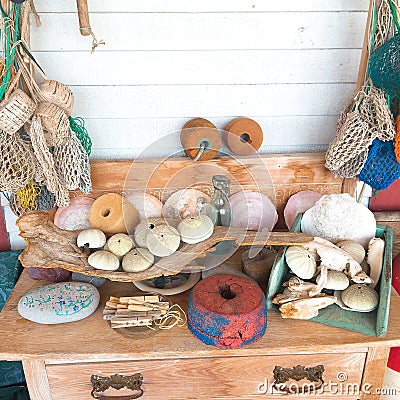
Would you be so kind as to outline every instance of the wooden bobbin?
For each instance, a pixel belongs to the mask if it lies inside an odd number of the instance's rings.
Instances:
[[[54,104],[46,102],[40,102],[37,106],[35,114],[41,118],[42,125],[45,131],[45,134],[48,146],[61,145],[70,134],[70,126],[68,117],[64,110]]]
[[[9,98],[5,100],[0,103],[0,130],[1,130],[9,134],[12,134],[19,130],[29,119],[32,115],[35,109],[35,102],[25,93],[21,89],[17,89],[11,94]]]
[[[68,116],[70,116],[72,112],[72,108],[74,103],[74,97],[72,91],[64,84],[60,82],[53,80],[46,80],[39,85],[39,88],[47,102],[54,104],[59,107],[63,109]]]
[[[206,148],[198,160],[203,161],[209,160],[215,157],[218,153],[222,143],[220,134],[217,128],[209,121],[202,118],[194,118],[185,123],[181,131],[180,138],[183,149],[184,148],[185,152],[190,158],[195,159],[199,152],[203,144]]]
[[[257,152],[261,146],[263,141],[263,133],[261,128],[257,122],[249,118],[245,118],[237,118],[229,122],[225,128],[225,137],[228,148],[235,154],[243,156],[251,155]]]

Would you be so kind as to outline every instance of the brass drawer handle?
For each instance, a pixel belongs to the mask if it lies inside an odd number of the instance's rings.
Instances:
[[[282,384],[289,381],[291,379],[297,381],[297,382],[303,379],[306,379],[313,383],[317,383],[317,385],[315,386],[307,384],[308,385],[296,386],[295,393],[305,393],[318,390],[322,387],[324,383],[323,376],[325,369],[323,365],[318,365],[314,367],[306,367],[298,365],[291,368],[284,368],[280,366],[275,366],[273,373],[274,373],[274,381],[273,386],[277,387],[281,391],[293,394],[294,390],[286,385],[282,388]]]
[[[91,378],[92,388],[91,394],[93,398],[103,400],[131,400],[139,398],[143,395],[143,390],[141,387],[143,380],[142,374],[138,373],[130,376],[119,375],[121,374],[115,374],[108,377],[104,377],[97,375],[92,375]],[[100,394],[110,388],[113,388],[119,390],[125,387],[137,393],[131,395],[119,396],[108,396]]]

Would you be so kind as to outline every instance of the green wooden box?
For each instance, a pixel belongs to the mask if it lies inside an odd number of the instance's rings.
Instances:
[[[376,236],[385,240],[385,249],[382,273],[378,285],[380,298],[378,308],[372,312],[366,313],[355,312],[341,309],[338,305],[334,304],[326,308],[319,310],[319,315],[310,320],[332,326],[346,329],[374,336],[384,336],[387,331],[389,313],[392,273],[392,241],[393,243],[392,230],[390,227],[377,225]],[[285,260],[285,254],[286,248],[282,248],[276,259],[272,269],[268,285],[267,298],[267,309],[279,312],[278,306],[272,303],[273,298],[283,290],[282,286],[285,277],[289,270]],[[300,232],[302,214],[299,214],[296,219],[291,230],[294,232]]]

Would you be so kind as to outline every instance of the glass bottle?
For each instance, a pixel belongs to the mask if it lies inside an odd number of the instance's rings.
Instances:
[[[226,176],[222,175],[213,175],[212,181],[214,188],[214,192],[213,197],[210,203],[211,207],[209,208],[210,216],[214,223],[214,225],[221,226],[230,226],[231,220],[231,209],[229,200],[230,190],[230,180]]]

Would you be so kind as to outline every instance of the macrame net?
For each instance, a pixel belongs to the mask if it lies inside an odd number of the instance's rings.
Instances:
[[[378,139],[375,139],[370,148],[366,162],[361,172],[358,176],[358,178],[369,185],[373,188],[379,190],[384,190],[389,187],[392,183],[400,177],[400,164],[397,162],[394,151],[393,141],[383,142]]]
[[[79,189],[86,194],[91,192],[90,165],[88,156],[84,148],[74,132],[70,131],[70,137],[60,146],[55,146],[53,155],[54,159],[55,168],[63,183],[67,189],[72,190]]]
[[[39,210],[50,210],[55,208],[55,198],[54,194],[49,191],[46,186],[39,186],[35,184],[37,191],[36,197],[33,203],[26,204],[19,198],[18,193],[12,193],[9,197],[9,205],[12,212],[18,217],[24,214],[28,211]]]
[[[369,65],[370,77],[376,86],[384,90],[391,96],[395,96],[400,90],[400,34],[397,34],[376,50],[371,57]]]
[[[372,82],[369,80],[363,88],[357,93],[350,106],[347,106],[340,116],[337,125],[337,135],[331,143],[326,154],[326,167],[332,171],[338,171],[349,161],[355,159],[370,146],[376,137],[384,141],[393,140],[396,134],[393,118],[387,104],[385,93],[381,90],[373,86]]]
[[[348,161],[344,164],[336,171],[334,171],[335,178],[336,177],[349,178],[353,178],[357,176],[361,171],[362,170],[367,159],[368,153],[367,149],[358,155],[354,158]]]
[[[393,18],[391,8],[389,2],[384,0],[381,3],[377,11],[376,20],[376,29],[373,46],[373,51],[377,50],[381,46],[390,38],[391,33],[392,29],[391,29],[393,22]]]
[[[34,115],[30,129],[30,137],[38,163],[42,169],[45,183],[50,192],[54,193],[55,197],[56,205],[60,207],[69,206],[69,193],[66,187],[62,183],[57,173],[55,168],[53,156],[48,149],[41,122],[39,117],[35,116]]]
[[[18,133],[11,135],[6,134],[0,131],[0,191],[9,192],[16,192],[23,189],[34,179],[36,172],[36,160],[33,153],[32,148],[29,143],[23,141],[20,137]]]
[[[42,186],[39,188],[39,192],[36,198],[35,203],[38,209],[41,210],[49,210],[54,209],[56,205],[55,198],[54,194],[49,191],[46,186]]]

